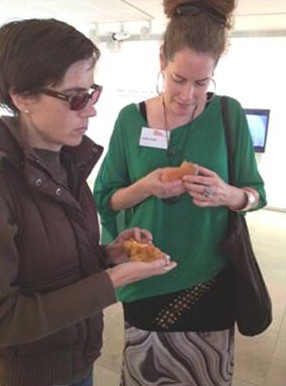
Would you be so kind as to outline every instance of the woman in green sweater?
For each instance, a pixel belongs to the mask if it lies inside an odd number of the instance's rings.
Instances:
[[[192,2],[164,0],[164,11],[170,20],[165,33],[160,55],[161,71],[164,81],[163,91],[157,96],[138,104],[131,104],[123,108],[116,121],[108,151],[96,181],[94,192],[102,222],[104,242],[113,240],[120,230],[133,226],[139,226],[152,231],[154,244],[171,256],[178,266],[167,276],[155,277],[120,288],[116,293],[123,304],[126,323],[124,357],[121,386],[167,385],[224,386],[231,385],[233,369],[234,329],[233,303],[227,257],[220,251],[220,243],[225,239],[228,223],[228,209],[244,212],[263,207],[266,203],[264,184],[258,170],[245,114],[239,102],[228,96],[227,101],[231,124],[230,131],[234,143],[235,187],[228,184],[227,150],[221,111],[221,98],[213,93],[208,92],[215,67],[226,46],[226,32],[230,27],[231,15],[236,2],[223,0]],[[184,176],[182,180],[171,182],[161,182],[163,167],[178,166],[185,160],[198,164],[198,176]]]

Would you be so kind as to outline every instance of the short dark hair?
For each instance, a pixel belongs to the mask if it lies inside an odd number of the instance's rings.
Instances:
[[[100,51],[93,42],[82,33],[72,26],[64,22],[54,19],[26,19],[24,20],[10,22],[4,25],[0,29],[0,105],[16,112],[17,110],[12,101],[9,94],[12,90],[18,93],[32,92],[49,84],[56,84],[61,82],[68,68],[74,63],[81,60],[92,58],[95,65],[100,56]]]

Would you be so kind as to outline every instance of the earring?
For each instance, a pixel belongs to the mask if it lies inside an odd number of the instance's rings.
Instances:
[[[22,112],[26,114],[29,114],[30,112],[31,111],[27,109],[23,109],[23,111]]]
[[[212,83],[212,87],[209,87],[208,91],[206,93],[206,103],[208,103],[215,97],[216,93],[216,83],[214,79],[212,78],[210,79]]]
[[[156,86],[156,91],[158,95],[161,95],[163,93],[164,89],[164,79],[162,71],[160,70],[158,73],[157,77]]]

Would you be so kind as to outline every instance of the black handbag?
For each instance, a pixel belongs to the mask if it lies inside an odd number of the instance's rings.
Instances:
[[[227,237],[221,245],[221,249],[230,259],[232,269],[236,324],[241,335],[253,336],[261,333],[266,330],[272,321],[272,308],[271,299],[254,253],[246,221],[244,215],[229,210],[229,233]],[[233,153],[231,141],[227,103],[226,97],[221,97],[222,114],[225,133],[228,151],[228,160],[229,182],[233,184],[234,180]]]

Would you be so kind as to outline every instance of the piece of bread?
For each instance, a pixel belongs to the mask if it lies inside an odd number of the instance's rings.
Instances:
[[[125,250],[130,261],[137,261],[150,262],[157,259],[166,258],[166,254],[163,253],[160,249],[156,247],[151,243],[141,243],[137,241],[133,238],[130,238],[130,239],[123,242],[123,247]]]
[[[183,179],[181,178],[185,175],[197,175],[198,173],[198,165],[194,163],[185,161],[183,161],[181,165],[178,167],[168,167],[164,168],[161,177],[161,181],[164,182],[168,182]]]

